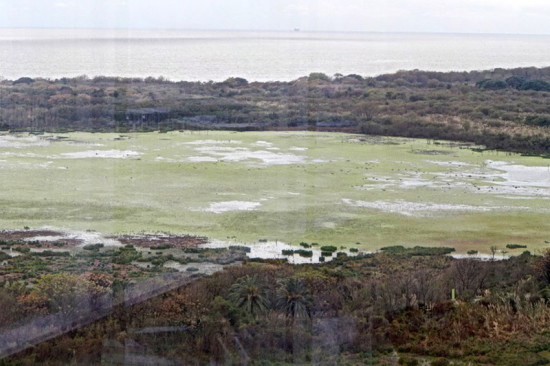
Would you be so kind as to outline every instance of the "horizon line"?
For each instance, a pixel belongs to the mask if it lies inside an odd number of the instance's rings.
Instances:
[[[314,30],[298,28],[282,29],[259,29],[211,28],[173,28],[169,27],[165,28],[161,27],[93,27],[55,27],[33,26],[5,27],[0,26],[0,30],[85,30],[125,31],[167,31],[222,32],[257,32],[262,33],[266,32],[281,33],[291,33],[295,34],[304,33],[352,33],[359,34],[363,33],[370,34],[422,34],[445,35],[463,35],[504,36],[536,36],[549,37],[550,33],[509,33],[487,32],[472,32],[462,31],[458,32],[442,31],[419,31],[397,30],[386,31],[374,30]]]

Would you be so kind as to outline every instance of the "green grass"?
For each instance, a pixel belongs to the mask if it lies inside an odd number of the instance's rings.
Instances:
[[[529,199],[509,199],[500,194],[472,193],[471,184],[488,186],[487,179],[480,177],[455,177],[450,187],[442,187],[441,174],[461,174],[473,171],[495,173],[484,165],[485,160],[502,161],[529,166],[547,166],[549,162],[541,158],[485,151],[481,153],[440,144],[434,145],[423,140],[379,138],[341,134],[302,132],[202,132],[129,134],[127,139],[117,139],[118,134],[64,133],[65,138],[45,146],[3,147],[0,153],[0,206],[0,227],[7,229],[35,228],[45,225],[78,230],[93,229],[107,234],[164,231],[202,235],[220,239],[232,237],[241,242],[255,242],[260,238],[285,241],[296,244],[302,241],[331,245],[350,245],[365,250],[391,245],[452,246],[463,252],[474,249],[485,253],[492,244],[505,248],[506,243],[520,242],[528,245],[528,250],[539,250],[549,238],[548,200],[537,197]],[[246,148],[251,151],[304,156],[304,162],[285,165],[266,165],[256,159],[238,161],[194,162],[186,160],[192,156],[213,156],[195,150],[209,145],[186,144],[197,140],[236,140],[242,143],[210,145],[229,148]],[[501,207],[490,211],[445,211],[413,212],[407,216],[374,208],[346,205],[342,199],[367,202],[405,202]],[[61,154],[79,152],[88,150],[126,150],[140,152],[139,158],[114,159],[102,158],[66,159]],[[212,202],[247,201],[262,204],[252,211],[204,212]],[[460,167],[439,165],[432,162],[462,162],[470,165]],[[403,188],[400,179],[422,183]],[[445,154],[430,155],[419,153],[428,150],[439,150]],[[440,187],[430,187],[429,181],[439,179]],[[256,141],[268,141],[272,146],[262,146]]]

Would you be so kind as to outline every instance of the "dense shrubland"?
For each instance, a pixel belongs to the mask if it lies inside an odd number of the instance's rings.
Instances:
[[[546,100],[550,94],[550,68],[518,68],[520,69],[464,72],[449,72],[403,71],[392,74],[366,78],[356,75],[335,75],[331,78],[318,72],[290,82],[249,82],[241,78],[230,78],[223,82],[171,82],[163,79],[149,78],[82,77],[52,80],[23,78],[13,81],[5,80],[0,83],[0,128],[13,131],[62,131],[71,130],[102,131],[163,130],[189,128],[218,128],[242,130],[259,129],[312,129],[468,141],[494,148],[534,153],[550,153],[550,108]]]
[[[433,365],[445,365],[452,360],[456,364],[525,365],[546,364],[542,352],[550,346],[550,252],[537,257],[527,253],[502,261],[456,260],[449,257],[412,249],[393,247],[380,253],[361,257],[340,258],[326,264],[294,266],[279,262],[253,262],[223,271],[130,307],[118,306],[108,317],[4,360],[4,364],[32,364],[38,362],[107,363],[117,357],[148,356],[150,362],[194,364],[378,364],[418,364],[425,360]],[[1,289],[4,308],[26,311],[30,306],[55,307],[66,299],[79,299],[77,290],[90,288],[93,293],[105,292],[112,280],[102,273],[87,276],[47,275],[40,278],[32,289],[12,284]],[[457,301],[451,301],[451,289],[456,289]],[[121,288],[111,290],[116,294]],[[25,306],[15,306],[22,301]]]

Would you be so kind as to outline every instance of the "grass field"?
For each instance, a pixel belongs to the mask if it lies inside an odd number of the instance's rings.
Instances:
[[[5,229],[38,228],[45,225],[76,230],[94,230],[107,234],[150,232],[205,235],[216,239],[250,243],[263,239],[297,244],[301,241],[357,247],[366,250],[397,244],[410,245],[451,246],[462,252],[472,249],[487,252],[492,244],[504,248],[507,243],[527,244],[529,250],[535,251],[549,246],[550,234],[550,160],[491,151],[477,152],[467,147],[429,141],[314,132],[222,132],[202,131],[119,135],[78,133],[56,135],[0,135],[0,227]]]

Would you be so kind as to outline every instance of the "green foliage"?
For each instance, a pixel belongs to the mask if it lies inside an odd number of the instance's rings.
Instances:
[[[478,251],[476,250],[468,250],[467,253],[469,255],[474,255],[478,254]]]
[[[549,127],[550,125],[550,115],[534,115],[530,116],[526,116],[525,119],[525,123],[529,125],[532,125],[544,127]]]
[[[400,365],[411,366],[415,366],[419,365],[418,359],[417,361],[416,359],[409,357],[400,357],[398,360],[398,364]]]
[[[141,258],[142,254],[135,249],[132,245],[126,245],[126,246],[119,249],[115,254],[112,260],[113,263],[120,264],[129,264],[133,261],[135,261]]]
[[[8,255],[8,254],[4,252],[0,252],[0,261],[2,261],[7,260],[11,258],[12,257]]]
[[[35,80],[29,77],[22,77],[18,79],[14,81],[13,80],[13,85],[24,84],[31,84],[36,81]]]
[[[35,252],[31,253],[35,256],[44,257],[68,257],[70,256],[70,252],[66,251],[61,251],[43,250],[45,251],[37,252]]]
[[[406,248],[400,245],[390,246],[381,248],[380,250],[386,252],[390,253],[394,255],[401,255],[409,257],[416,256],[438,256],[448,254],[454,252],[455,250],[454,248],[446,247],[428,247],[416,246],[412,248]]]
[[[506,84],[510,87],[515,89],[519,89],[523,84],[525,82],[525,78],[520,76],[513,76],[506,79]]]
[[[251,252],[251,248],[247,246],[233,245],[232,245],[228,247],[230,250],[241,251],[246,253],[250,253]]]
[[[485,79],[476,83],[477,88],[492,90],[504,89],[508,87],[508,85],[506,82],[499,80]]]
[[[320,72],[313,72],[309,74],[308,79],[310,82],[313,81],[330,81],[330,77],[325,74]]]
[[[236,307],[244,309],[248,313],[252,315],[257,315],[263,312],[267,306],[267,296],[265,288],[257,276],[248,276],[248,275],[238,279],[230,288],[228,298]]]
[[[201,250],[197,248],[183,248],[183,252],[185,253],[192,254],[196,254],[201,252]]]
[[[95,244],[90,244],[83,246],[83,249],[86,250],[93,251],[97,251],[105,246],[103,245],[105,244],[99,243]]]
[[[521,90],[526,90],[545,91],[550,91],[550,83],[547,82],[543,80],[528,80],[523,83],[519,88]]]
[[[506,248],[511,249],[527,248],[527,245],[517,244],[508,244],[507,243]]]
[[[289,249],[283,249],[282,252],[283,255],[288,256],[292,255],[297,254],[303,257],[311,257],[313,256],[313,252],[309,250],[299,249],[295,250]]]
[[[276,303],[277,307],[283,311],[286,316],[293,319],[297,317],[311,317],[311,311],[312,301],[307,288],[302,280],[297,278],[290,278],[279,281],[279,286],[277,290],[277,298]]]
[[[331,245],[327,245],[325,246],[321,246],[320,249],[321,251],[326,252],[335,252],[339,249],[335,246]]]
[[[47,302],[50,309],[56,311],[78,311],[83,303],[89,302],[96,296],[106,293],[107,289],[96,284],[81,277],[69,274],[61,273],[57,274],[48,274],[40,277],[37,281],[33,291],[37,294],[38,298],[42,299]]]
[[[313,252],[309,250],[305,250],[299,249],[300,250],[295,250],[294,253],[295,253],[302,257],[308,257],[308,258],[313,256]]]
[[[169,244],[159,244],[161,245],[151,246],[150,249],[153,250],[163,250],[172,248],[173,246]]]

